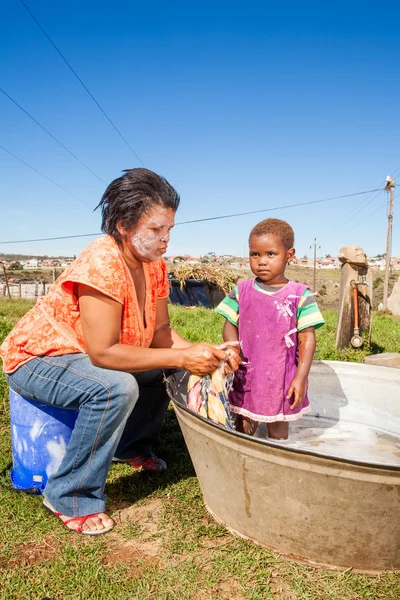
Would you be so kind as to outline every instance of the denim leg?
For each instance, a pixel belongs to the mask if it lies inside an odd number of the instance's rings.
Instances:
[[[79,410],[78,417],[64,457],[57,472],[50,476],[45,489],[45,497],[58,512],[71,517],[86,515],[105,511],[105,502],[104,487],[111,462],[128,418],[137,400],[139,392],[138,385],[134,377],[128,373],[100,368],[93,365],[86,354],[72,354],[59,357],[43,357],[33,359],[8,376],[10,387],[29,398],[60,407]]]
[[[153,445],[157,438],[164,421],[169,401],[164,382],[163,370],[152,370],[145,372],[133,374],[139,386],[139,397],[131,414],[128,419],[115,454],[115,458],[124,460],[136,457],[143,454],[149,456],[151,455]]]

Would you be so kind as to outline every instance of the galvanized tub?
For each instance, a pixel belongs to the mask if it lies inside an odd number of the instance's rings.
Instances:
[[[400,370],[386,367],[329,361],[315,361],[310,376],[310,397],[312,412],[298,421],[290,423],[289,441],[276,442],[260,437],[250,437],[218,426],[186,409],[184,392],[186,379],[181,372],[169,378],[168,387],[183,434],[200,483],[208,511],[233,533],[256,542],[292,559],[317,565],[368,572],[380,572],[384,570],[400,570]],[[262,430],[255,435],[263,436]]]

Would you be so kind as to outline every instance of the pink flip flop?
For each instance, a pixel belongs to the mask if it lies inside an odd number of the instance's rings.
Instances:
[[[59,518],[63,524],[69,531],[86,535],[100,535],[106,533],[110,531],[114,528],[114,525],[110,527],[99,530],[82,530],[83,526],[87,519],[97,517],[99,513],[92,514],[79,517],[70,518],[64,521],[60,518],[62,514],[58,512],[49,504],[43,499],[43,506],[46,510]],[[67,524],[72,522],[78,522],[78,529],[73,529],[67,527]]]
[[[113,459],[113,462],[120,463],[125,463],[130,465],[137,469],[155,472],[161,472],[166,470],[167,468],[165,461],[164,461],[153,454],[150,456],[144,455],[140,455],[134,458],[130,459]]]

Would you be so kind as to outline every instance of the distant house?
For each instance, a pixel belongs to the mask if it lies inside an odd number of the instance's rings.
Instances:
[[[294,257],[293,262],[293,264],[297,264],[299,266],[310,266],[311,262],[309,258],[305,256],[303,257]]]
[[[43,262],[42,260],[40,264],[41,268],[46,269],[54,268],[54,261],[50,260],[44,260]]]
[[[396,257],[392,257],[391,263],[392,269],[396,271],[400,271],[400,258]]]
[[[334,269],[339,268],[340,265],[339,260],[331,256],[326,256],[328,257],[317,259],[317,268],[330,269]]]
[[[20,263],[23,265],[24,269],[38,269],[39,267],[39,263],[38,259],[33,258],[28,260],[23,263]]]

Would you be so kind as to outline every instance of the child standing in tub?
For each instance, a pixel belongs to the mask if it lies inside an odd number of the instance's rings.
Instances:
[[[289,421],[298,419],[310,410],[307,395],[307,381],[315,350],[315,329],[323,325],[324,321],[312,294],[307,286],[287,279],[285,275],[286,264],[295,256],[294,233],[290,225],[284,221],[276,219],[266,219],[255,226],[249,235],[250,257],[250,267],[256,278],[240,281],[215,310],[226,318],[223,332],[224,341],[240,341],[242,350],[243,362],[235,375],[229,399],[231,411],[236,414],[236,426],[237,430],[253,436],[259,423],[267,423],[268,437],[276,439],[288,439]]]

